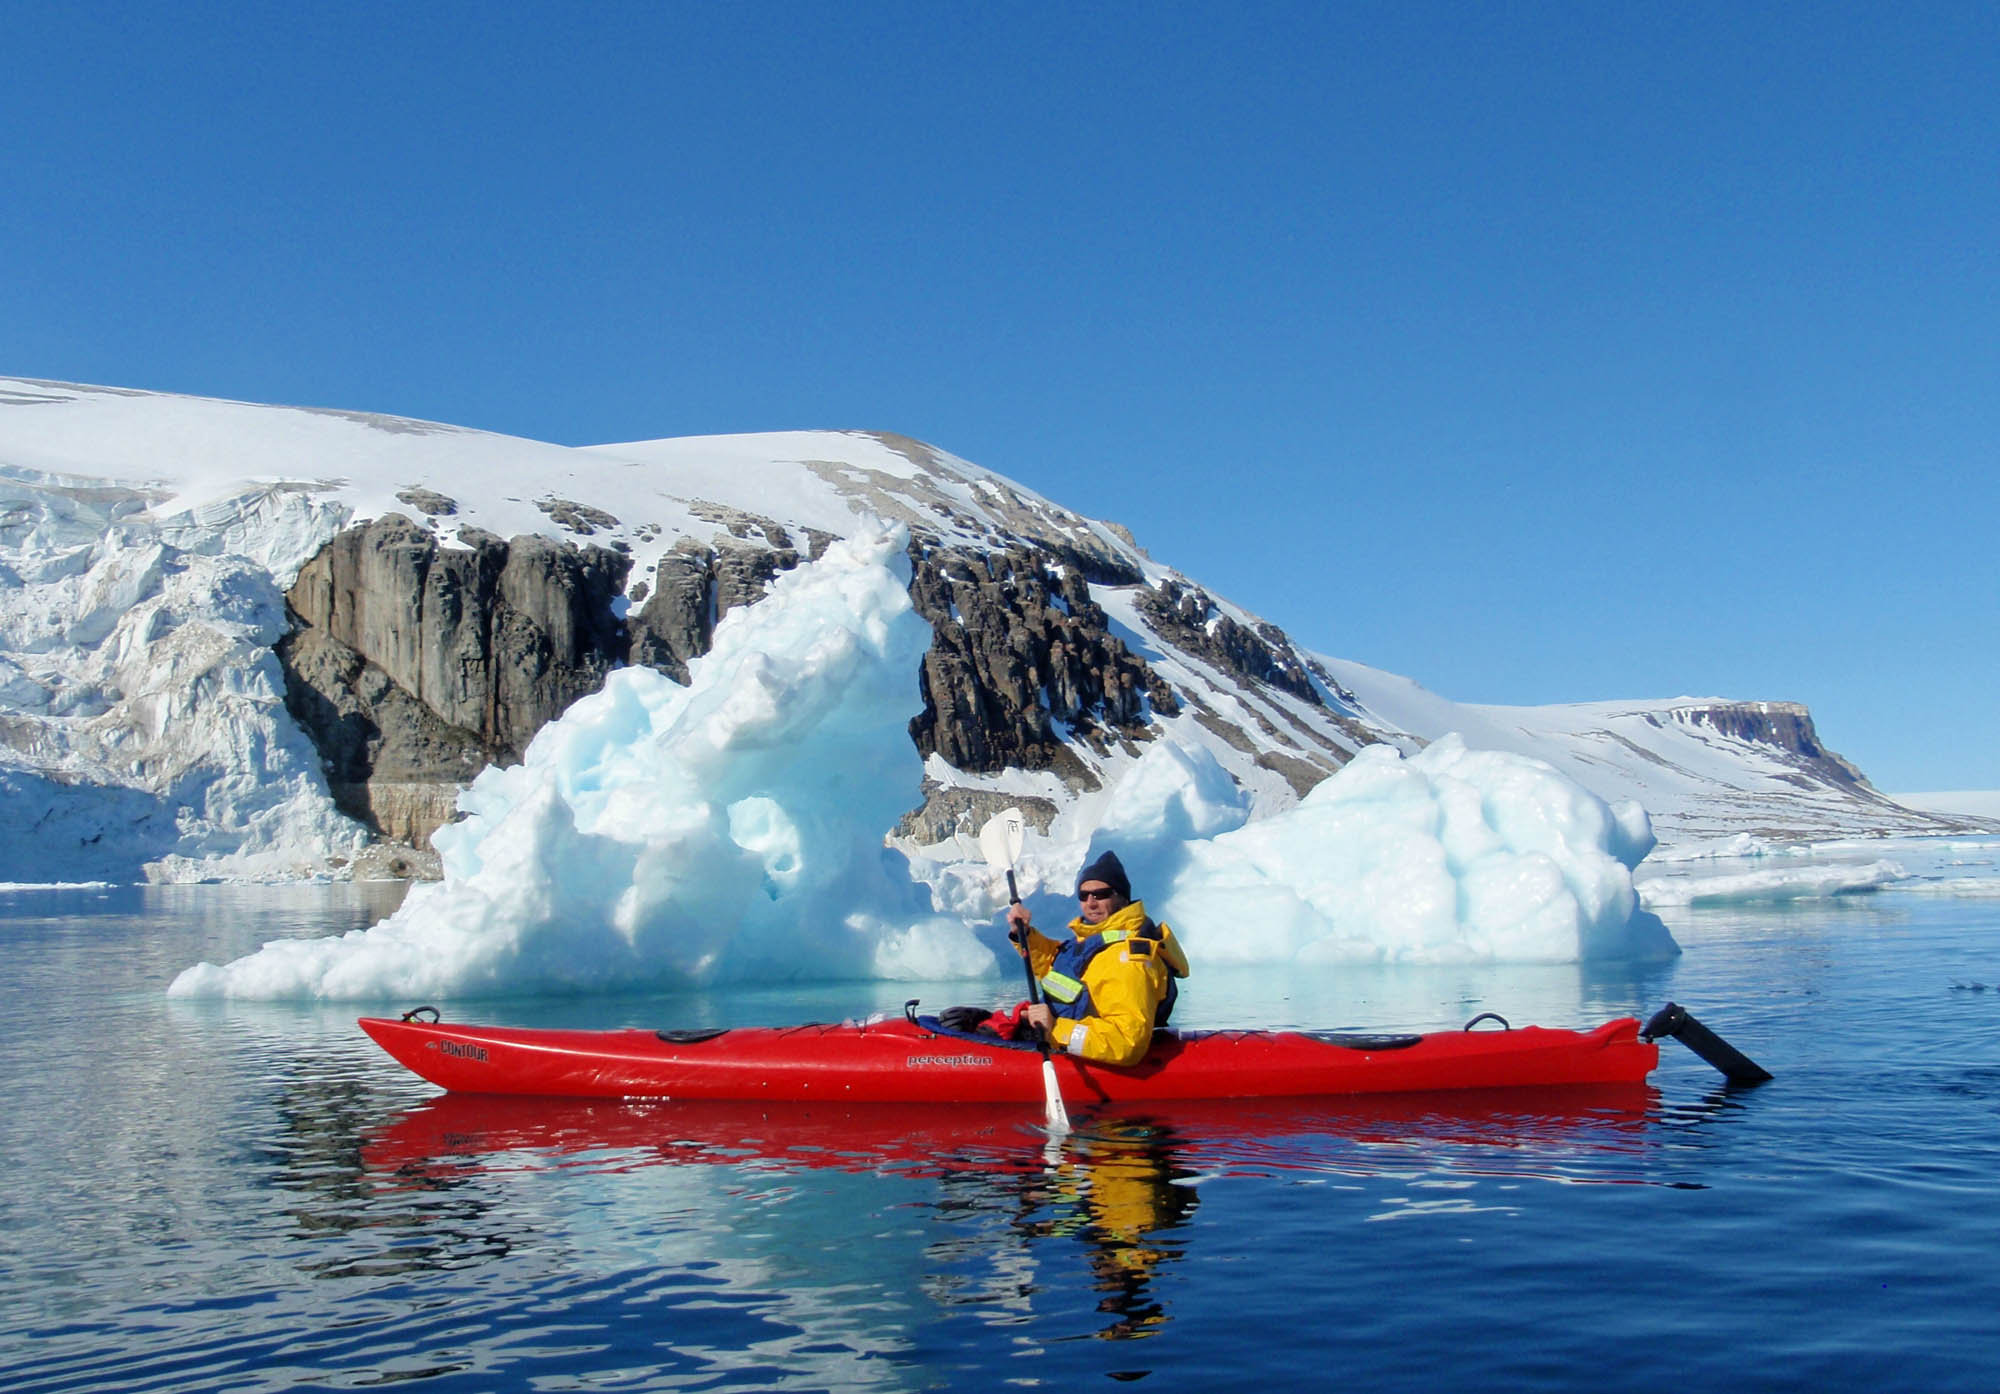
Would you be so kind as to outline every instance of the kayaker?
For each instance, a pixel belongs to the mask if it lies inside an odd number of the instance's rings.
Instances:
[[[1176,980],[1188,975],[1188,962],[1171,929],[1148,918],[1142,901],[1132,900],[1130,880],[1115,852],[1107,851],[1082,869],[1077,886],[1080,914],[1068,924],[1073,939],[1061,944],[1034,929],[1028,908],[1019,902],[1009,907],[1010,939],[1026,954],[1046,1001],[1024,1008],[1020,1024],[1042,1030],[1055,1045],[1080,1058],[1112,1065],[1134,1065],[1146,1054],[1154,1028],[1165,1025],[1177,994]]]

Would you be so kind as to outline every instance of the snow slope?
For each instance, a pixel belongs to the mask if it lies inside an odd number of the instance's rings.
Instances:
[[[1462,704],[1435,695],[1407,678],[1329,657],[1322,664],[1376,721],[1427,740],[1456,732],[1477,748],[1512,751],[1542,759],[1608,801],[1635,800],[1647,809],[1663,848],[1682,849],[1746,838],[1776,843],[1850,837],[1925,835],[1975,824],[1900,804],[1868,786],[1825,773],[1839,758],[1811,762],[1768,742],[1744,739],[1715,718],[1748,710],[1751,717],[1789,704],[1737,703],[1714,697],[1516,707]]]
[[[287,715],[271,645],[286,628],[283,593],[301,565],[344,526],[394,511],[419,519],[450,546],[461,527],[615,547],[633,556],[632,584],[681,536],[789,531],[802,552],[886,519],[980,547],[1029,538],[1112,559],[1148,586],[1182,576],[1146,555],[1116,526],[1083,518],[993,472],[903,437],[859,432],[797,432],[572,448],[436,423],[351,411],[263,405],[17,379],[0,380],[0,882],[350,875],[364,852],[362,830],[333,810],[314,752]],[[1198,705],[1164,722],[1164,739],[1201,754],[1241,790],[1245,818],[1259,821],[1297,806],[1301,757],[1387,739],[1407,753],[1453,730],[1471,746],[1536,756],[1611,803],[1636,797],[1670,845],[1748,832],[1777,837],[1928,831],[1944,825],[1860,791],[1812,783],[1783,753],[1676,716],[1702,704],[1644,703],[1522,709],[1463,707],[1364,666],[1324,659],[1324,709],[1238,680],[1162,640],[1136,604],[1141,586],[1092,587],[1121,637]],[[927,772],[952,784],[1046,798],[1061,810],[1064,845],[1083,845],[1143,751],[1077,748],[1099,788],[1083,794],[1048,774]],[[1218,599],[1217,612],[1253,629],[1257,618]]]

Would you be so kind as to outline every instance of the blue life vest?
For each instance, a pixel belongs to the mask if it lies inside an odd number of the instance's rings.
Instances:
[[[1092,1014],[1089,992],[1083,980],[1086,968],[1099,953],[1132,939],[1134,957],[1152,956],[1161,941],[1161,932],[1154,922],[1146,918],[1137,930],[1108,930],[1060,944],[1049,969],[1039,980],[1044,997],[1056,1018],[1084,1019]],[[1166,991],[1155,1013],[1154,1029],[1166,1026],[1178,995],[1177,976],[1169,966]]]

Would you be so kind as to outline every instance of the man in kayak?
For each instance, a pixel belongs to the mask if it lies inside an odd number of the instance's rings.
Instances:
[[[1020,1017],[1021,1025],[1042,1030],[1053,1044],[1080,1058],[1111,1065],[1134,1065],[1146,1054],[1154,1028],[1165,1025],[1177,994],[1176,980],[1189,973],[1186,957],[1170,929],[1147,918],[1143,902],[1131,900],[1130,880],[1115,853],[1108,851],[1084,868],[1077,883],[1080,915],[1069,923],[1072,939],[1060,944],[1033,928],[1027,906],[1017,902],[1009,908],[1010,936],[1018,951],[1026,954],[1046,1000],[1027,1007]]]

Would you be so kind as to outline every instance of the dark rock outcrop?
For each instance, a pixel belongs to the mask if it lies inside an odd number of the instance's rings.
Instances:
[[[688,661],[708,651],[718,613],[716,607],[713,551],[690,538],[682,538],[659,562],[641,608],[628,617],[631,661],[656,667],[684,684],[689,678]]]
[[[761,599],[778,575],[799,565],[800,555],[789,546],[767,548],[725,541],[711,548],[691,538],[682,538],[657,564],[650,587],[643,581],[633,588],[637,599],[643,590],[643,606],[629,617],[629,662],[654,667],[685,684],[689,677],[688,663],[709,651],[716,623],[733,609]]]
[[[1205,661],[1225,673],[1275,687],[1314,707],[1323,704],[1306,666],[1282,631],[1267,622],[1253,630],[1220,611],[1202,590],[1168,581],[1140,593],[1138,606],[1159,635],[1178,648]]]
[[[1055,771],[1076,783],[1088,782],[1087,774],[1064,740],[1067,733],[1101,749],[1112,739],[1144,739],[1153,713],[1175,714],[1180,705],[1170,686],[1111,632],[1104,611],[1090,599],[1088,576],[1076,565],[1052,566],[1048,554],[1025,546],[985,553],[917,541],[912,543],[912,597],[918,613],[931,623],[935,636],[919,677],[925,708],[910,724],[920,754],[939,754],[958,770],[988,773],[1011,767]]]
[[[524,537],[509,542],[468,529],[453,549],[398,514],[341,533],[301,571],[287,597],[295,629],[277,648],[287,681],[287,707],[315,742],[341,807],[388,835],[419,841],[450,813],[450,793],[487,763],[517,761],[535,732],[578,697],[599,688],[607,671],[625,660],[628,640],[612,609],[630,563],[616,553]],[[386,790],[404,786],[412,791],[386,806]]]
[[[457,504],[455,500],[424,487],[415,485],[399,490],[396,496],[398,501],[416,509],[430,517],[448,517],[457,513]]]
[[[322,757],[332,797],[341,811],[367,824],[385,837],[419,846],[453,814],[456,791],[490,761],[489,745],[478,732],[449,724],[353,648],[317,628],[296,629],[276,647],[286,677],[288,708],[313,740]]]
[[[1008,808],[1021,810],[1028,827],[1039,833],[1047,833],[1060,811],[1054,802],[1033,796],[943,786],[928,780],[923,785],[923,803],[900,818],[894,833],[920,845],[934,844],[956,834],[974,839],[990,817]]]
[[[612,667],[646,663],[685,683],[690,660],[707,652],[719,617],[762,596],[775,576],[800,562],[795,549],[724,538],[715,548],[685,538],[662,559],[649,581],[632,587],[645,604],[624,623],[615,616],[631,561],[619,551],[528,536],[506,540],[472,529],[460,530],[455,548],[404,516],[390,515],[339,534],[299,574],[287,597],[294,630],[278,647],[291,712],[315,743],[339,807],[389,837],[419,845],[453,815],[456,791],[489,763],[518,761],[536,732],[577,698],[600,688]],[[555,508],[575,531],[601,520],[557,499]]]
[[[551,497],[536,501],[536,507],[558,525],[580,536],[591,536],[601,529],[616,528],[620,522],[617,517],[603,510],[567,499]]]
[[[625,657],[626,641],[611,602],[621,592],[628,562],[618,554],[525,536],[509,542],[471,529],[460,532],[461,548],[442,547],[431,533],[398,514],[341,533],[301,570],[286,600],[299,625],[345,646],[447,724],[477,734],[492,759],[516,760],[536,731],[578,697],[601,686],[605,674]]]

